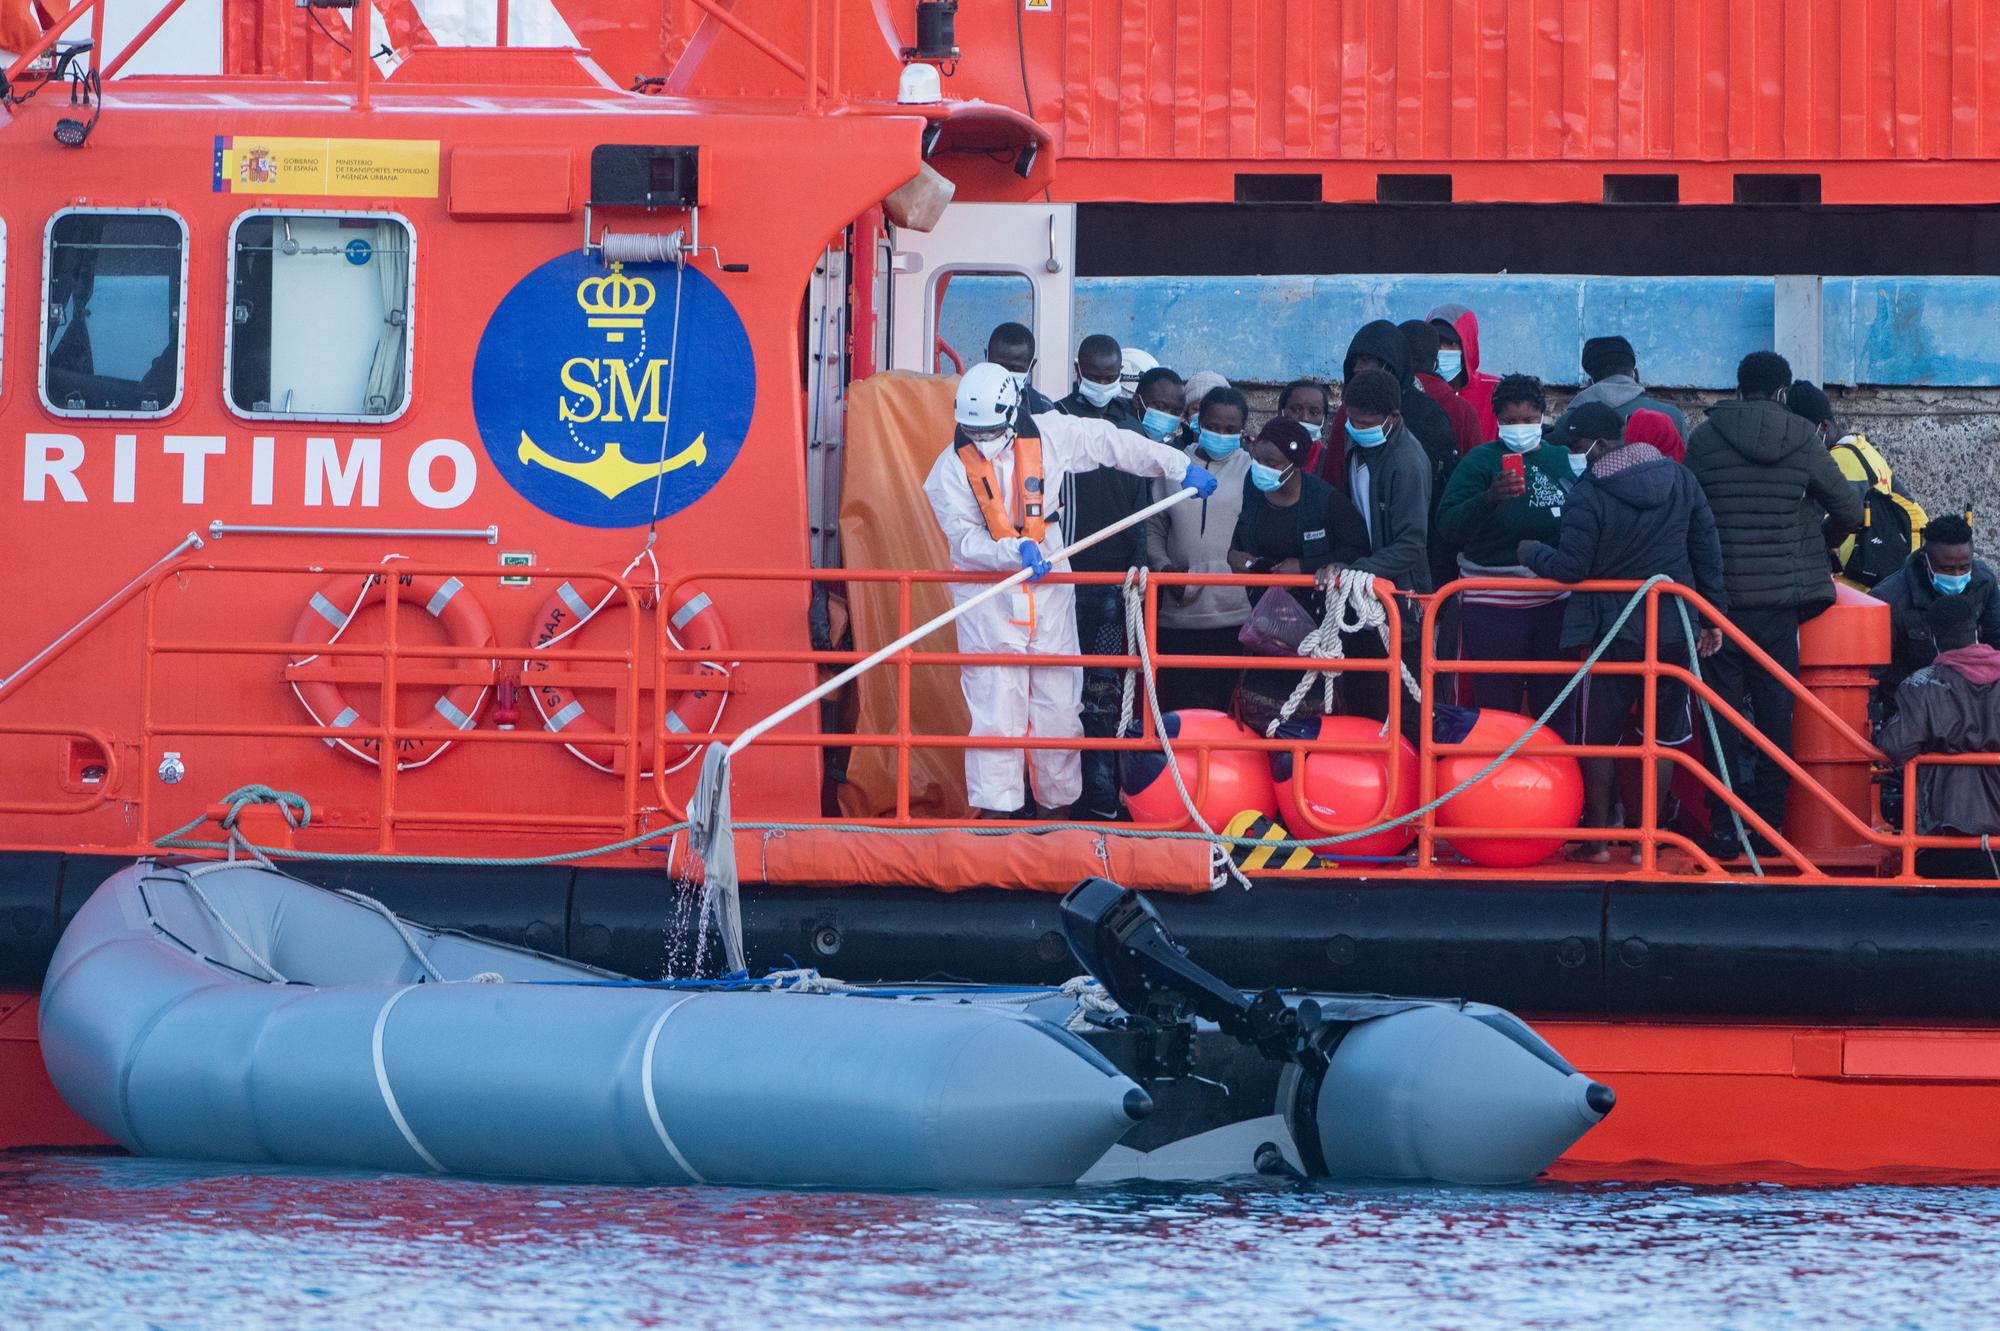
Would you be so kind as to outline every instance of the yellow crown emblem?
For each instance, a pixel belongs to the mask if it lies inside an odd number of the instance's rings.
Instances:
[[[587,324],[592,329],[606,330],[607,341],[615,343],[624,341],[624,330],[641,328],[643,316],[650,310],[656,298],[655,286],[647,279],[629,277],[623,274],[622,263],[614,262],[608,275],[583,280],[576,289],[576,301],[588,317]]]

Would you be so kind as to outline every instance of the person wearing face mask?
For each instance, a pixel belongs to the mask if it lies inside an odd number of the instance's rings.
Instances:
[[[1540,381],[1528,375],[1502,376],[1493,394],[1499,437],[1468,452],[1452,476],[1437,510],[1440,533],[1457,551],[1457,572],[1465,578],[1534,579],[1536,575],[1516,559],[1521,541],[1552,543],[1557,539],[1567,499],[1579,476],[1571,463],[1585,456],[1544,440],[1546,400]],[[1564,660],[1561,643],[1567,593],[1524,587],[1518,590],[1474,590],[1461,595],[1461,656],[1467,660]],[[1561,675],[1475,673],[1467,676],[1472,704],[1538,716],[1560,691],[1565,680]],[[1572,710],[1568,705],[1550,723],[1564,739],[1575,740]],[[1610,421],[1596,421],[1597,430],[1615,432],[1620,424],[1606,408]]]
[[[1082,340],[1075,363],[1076,389],[1055,404],[1055,412],[1080,419],[1099,419],[1152,438],[1135,400],[1124,396],[1123,369],[1129,357],[1114,338],[1096,333]],[[1145,478],[1102,466],[1069,474],[1060,493],[1066,540],[1074,540],[1116,522],[1150,503],[1150,484]],[[1123,655],[1127,648],[1120,587],[1107,584],[1074,587],[1078,637],[1087,655]],[[1122,694],[1122,672],[1114,668],[1092,667],[1084,670],[1082,704],[1084,734],[1096,738],[1114,737]],[[1116,753],[1092,750],[1083,754],[1083,794],[1077,806],[1078,817],[1113,819],[1119,810]],[[1140,529],[1125,529],[1073,557],[1075,571],[1120,574],[1143,561]]]
[[[1438,327],[1424,320],[1409,320],[1398,325],[1408,349],[1412,370],[1417,384],[1445,414],[1450,424],[1458,452],[1461,457],[1492,437],[1483,431],[1479,413],[1456,392],[1438,371],[1442,351]]]
[[[1217,493],[1201,502],[1185,502],[1147,520],[1144,541],[1147,566],[1158,573],[1228,574],[1231,570],[1228,557],[1252,463],[1243,446],[1249,406],[1241,393],[1230,387],[1212,388],[1200,402],[1195,432],[1186,454],[1193,470],[1213,475]],[[1161,655],[1233,656],[1241,652],[1237,636],[1251,609],[1251,600],[1241,585],[1163,586],[1158,601],[1158,649]],[[1157,676],[1162,710],[1194,708],[1228,711],[1237,672],[1220,669],[1162,669]],[[1153,498],[1164,498],[1168,492],[1165,483],[1155,483]]]
[[[1009,321],[999,324],[990,333],[985,353],[985,361],[1001,365],[1014,377],[1021,394],[1021,407],[1031,414],[1041,414],[1053,409],[1055,403],[1032,386],[1031,377],[1036,361],[1036,340],[1031,330],[1021,323]]]
[[[1921,549],[1907,557],[1904,567],[1879,583],[1870,594],[1890,606],[1892,659],[1880,676],[1880,696],[1885,714],[1893,709],[1898,686],[1916,672],[1930,665],[1938,652],[1925,619],[1930,607],[1943,596],[1959,596],[1974,609],[1980,640],[2000,645],[2000,582],[1991,566],[1974,556],[1973,529],[1963,516],[1947,514],[1931,520],[1923,529]]]
[[[1140,431],[1157,442],[1170,442],[1183,432],[1187,396],[1185,382],[1170,368],[1156,367],[1141,373],[1133,395],[1132,409]]]
[[[1567,446],[1581,475],[1568,493],[1555,541],[1521,540],[1515,560],[1541,578],[1571,584],[1594,580],[1641,581],[1659,574],[1692,588],[1720,611],[1727,611],[1722,545],[1708,500],[1692,474],[1648,444],[1620,442],[1621,422],[1604,404],[1586,404],[1604,411],[1574,412],[1548,446]],[[1640,676],[1591,673],[1583,683],[1580,731],[1587,745],[1618,745],[1643,721],[1644,684]],[[1629,593],[1575,591],[1565,602],[1560,647],[1577,655],[1596,647],[1630,598]],[[1662,677],[1656,681],[1656,741],[1678,748],[1693,742],[1691,695],[1684,681]],[[1687,668],[1692,651],[1711,658],[1721,643],[1720,629],[1706,625],[1691,643],[1670,603],[1663,601],[1658,619],[1658,659]],[[1585,788],[1584,826],[1609,827],[1614,784],[1613,759],[1581,759]],[[1614,663],[1644,660],[1644,615],[1630,615],[1600,659]],[[1660,826],[1671,825],[1677,809],[1670,790],[1673,762],[1662,760],[1657,782]],[[1572,857],[1590,863],[1608,862],[1611,853],[1601,841],[1579,844]]]
[[[1481,440],[1497,437],[1497,422],[1490,395],[1497,386],[1497,377],[1481,369],[1480,328],[1476,314],[1461,304],[1445,304],[1433,308],[1425,317],[1439,331],[1440,343],[1438,374],[1479,415]]]
[[[1298,423],[1306,430],[1309,441],[1309,450],[1305,465],[1307,470],[1315,470],[1323,448],[1324,435],[1332,413],[1331,398],[1326,386],[1313,379],[1294,379],[1281,389],[1277,401],[1278,415]]]
[[[1040,583],[1049,572],[1069,572],[1068,562],[1048,559],[1066,543],[1046,500],[1072,471],[1105,466],[1214,494],[1214,478],[1195,468],[1181,452],[1109,423],[1053,413],[1031,414],[1019,411],[1019,386],[1010,370],[985,362],[969,368],[955,391],[953,441],[940,455],[923,484],[956,570],[988,574],[1035,570],[1033,579],[964,613],[955,623],[960,652],[1036,656],[1080,654],[1072,586]],[[965,665],[960,674],[974,736],[1080,738],[1082,671],[1073,667]],[[1026,803],[1022,750],[971,749],[965,756],[968,797],[982,817],[1013,817]],[[1076,803],[1083,787],[1079,752],[1035,749],[1029,759],[1036,811],[1046,816]],[[963,604],[984,589],[985,583],[951,584],[955,603]]]
[[[1314,574],[1330,566],[1351,565],[1369,554],[1367,527],[1347,496],[1304,468],[1313,441],[1302,424],[1286,415],[1269,420],[1246,450],[1252,463],[1228,557],[1232,570],[1249,573]],[[1299,679],[1295,671],[1249,671],[1239,689],[1238,712],[1245,723],[1260,731],[1275,716]],[[1316,620],[1323,614],[1323,594],[1313,590],[1293,589],[1293,595]],[[1321,695],[1312,692],[1305,703],[1309,712],[1316,707]]]
[[[1401,590],[1420,593],[1432,590],[1429,538],[1431,467],[1424,447],[1402,422],[1403,391],[1392,373],[1366,368],[1347,378],[1342,391],[1342,428],[1345,466],[1338,482],[1364,520],[1369,542],[1368,553],[1350,566],[1389,581]],[[1387,716],[1389,676],[1378,672],[1356,672],[1343,677],[1342,686],[1350,712],[1380,718]],[[1421,626],[1416,602],[1402,603],[1403,659],[1415,671]],[[1386,653],[1373,634],[1348,638],[1349,655],[1379,658]],[[1420,709],[1411,701],[1402,711],[1406,731],[1417,734]]]
[[[1687,468],[1701,485],[1713,510],[1724,552],[1731,621],[1783,674],[1774,674],[1732,640],[1714,659],[1711,682],[1717,693],[1782,753],[1791,749],[1794,698],[1785,678],[1798,672],[1800,625],[1834,603],[1829,546],[1861,525],[1863,506],[1810,425],[1785,407],[1792,371],[1783,356],[1763,350],[1744,357],[1738,368],[1739,397],[1716,403],[1688,440]],[[1720,726],[1719,764],[1725,764],[1733,791],[1775,829],[1784,817],[1790,777],[1734,724]],[[1711,854],[1742,855],[1726,798],[1711,792]]]

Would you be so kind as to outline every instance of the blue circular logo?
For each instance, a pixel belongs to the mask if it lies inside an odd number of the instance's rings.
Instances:
[[[356,238],[349,241],[344,248],[346,260],[353,266],[365,266],[372,258],[372,247],[366,239]]]
[[[496,469],[517,492],[542,511],[567,522],[599,528],[635,527],[680,512],[706,495],[733,463],[746,437],[755,403],[755,373],[747,332],[730,302],[713,281],[690,265],[603,265],[595,255],[575,251],[549,261],[524,276],[503,299],[482,334],[473,369],[473,410],[482,442]]]

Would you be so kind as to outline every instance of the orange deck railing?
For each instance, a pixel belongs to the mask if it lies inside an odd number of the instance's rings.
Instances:
[[[286,678],[338,681],[388,697],[408,685],[495,684],[513,677],[530,648],[505,642],[490,650],[405,643],[397,628],[402,576],[459,578],[471,587],[502,577],[585,578],[610,586],[630,612],[641,609],[643,586],[598,568],[498,568],[400,562],[386,581],[383,640],[311,646],[320,662],[301,666],[298,642],[177,638],[162,628],[158,593],[171,581],[195,578],[268,579],[380,574],[377,563],[222,562],[190,555],[163,563],[133,591],[143,623],[138,671],[140,730],[135,761],[118,761],[118,736],[105,734],[101,716],[8,722],[0,692],[0,736],[69,735],[99,745],[110,761],[101,787],[74,802],[0,799],[0,815],[88,813],[115,799],[135,803],[138,846],[167,831],[148,772],[178,740],[367,740],[389,754],[415,732],[384,706],[380,722],[345,726],[185,720],[183,701],[159,681],[166,661],[264,657]],[[1679,598],[1769,669],[1771,661],[1692,591],[1664,583],[1646,589],[1641,607],[1644,660],[1595,663],[1591,673],[1643,678],[1643,730],[1636,745],[1567,745],[1565,755],[1640,762],[1637,827],[1442,827],[1426,813],[1405,863],[1325,866],[1286,874],[1448,874],[1464,866],[1438,843],[1505,837],[1635,844],[1639,862],[1568,869],[1556,861],[1520,870],[1477,869],[1480,876],[1545,878],[1558,874],[1744,877],[1707,856],[1683,834],[1656,824],[1657,759],[1689,773],[1778,849],[1764,871],[1788,879],[1835,880],[1808,852],[1765,823],[1688,750],[1656,742],[1657,682],[1677,678],[1713,709],[1717,726],[1740,726],[1742,720],[1694,671],[1659,658],[1659,626]],[[378,765],[372,831],[380,854],[415,853],[426,847],[402,832],[416,824],[510,832],[564,831],[620,841],[685,817],[678,796],[687,778],[641,777],[642,729],[657,722],[663,693],[689,684],[707,652],[674,646],[664,616],[631,613],[623,646],[533,650],[550,667],[543,680],[616,696],[613,728],[590,742],[623,749],[618,791],[600,810],[532,813],[410,807],[395,762]],[[894,753],[896,803],[891,815],[868,819],[825,819],[814,810],[786,811],[787,821],[847,826],[950,827],[966,822],[912,814],[911,758],[919,750],[1016,749],[1156,750],[1159,739],[1143,704],[1137,737],[1101,739],[985,738],[921,733],[911,713],[912,673],[920,668],[1015,664],[1020,658],[911,648],[885,661],[897,698],[894,727],[869,735],[822,731],[808,714],[794,727],[756,741],[770,747],[879,748]],[[1923,848],[1977,846],[1976,838],[1927,836],[1876,826],[1869,810],[1847,807],[1794,758],[1752,728],[1741,726],[1760,754],[1786,771],[1803,797],[1825,808],[1848,836],[1878,852],[1879,864],[1842,880],[1916,882],[1915,855]],[[660,603],[672,605],[684,584],[711,589],[732,583],[869,585],[894,590],[898,631],[911,627],[915,589],[967,577],[934,571],[701,569],[678,575],[661,589]],[[1237,737],[1175,741],[1195,772],[1190,794],[1201,801],[1216,751],[1377,753],[1389,770],[1388,791],[1398,786],[1403,689],[1391,687],[1389,718],[1381,741]],[[1347,670],[1400,676],[1402,605],[1422,601],[1427,618],[1443,598],[1497,584],[1463,579],[1425,597],[1385,596],[1390,643],[1387,658],[1342,661],[1149,654],[1156,668]],[[1440,678],[1485,673],[1570,675],[1576,662],[1443,660],[1427,634],[1415,670],[1428,699],[1439,697]],[[1308,577],[1160,574],[1147,580],[1143,612],[1149,650],[1156,641],[1160,590],[1183,585],[1307,586]],[[787,647],[731,647],[731,667],[785,664],[841,668],[868,653]],[[1441,744],[1424,732],[1418,745],[1420,805],[1437,796],[1437,760],[1456,755],[1491,758],[1505,746],[1491,741]],[[1861,761],[1881,758],[1870,742],[1796,679],[1787,679],[1798,705]],[[489,720],[452,740],[470,745],[561,745],[571,738],[534,727],[500,731]],[[2000,763],[2000,755],[1921,755],[1904,765],[1906,789],[1913,791],[1924,763]],[[1375,817],[1350,827],[1314,822],[1289,829],[1302,840],[1356,832],[1389,816],[1388,795]],[[1134,655],[1039,657],[1037,663],[1136,669]],[[89,632],[73,637],[39,669],[97,633],[119,608],[108,604]],[[1062,580],[1087,585],[1119,585],[1120,574],[1070,574]],[[1634,593],[1639,584],[1593,583],[1581,590]],[[301,765],[289,758],[278,772],[240,774],[264,781]],[[1117,831],[1163,831],[1168,824],[1129,824]],[[726,743],[744,732],[740,727],[706,737]],[[662,733],[655,744],[686,743],[689,737]]]

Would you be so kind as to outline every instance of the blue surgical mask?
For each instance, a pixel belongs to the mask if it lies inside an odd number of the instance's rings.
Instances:
[[[1351,441],[1357,446],[1364,448],[1373,448],[1383,444],[1387,438],[1386,423],[1365,429],[1357,429],[1350,419],[1345,425],[1345,429]]]
[[[1310,440],[1317,443],[1323,438],[1324,423],[1298,422],[1306,432]]]
[[[1930,576],[1935,588],[1940,595],[1961,595],[1969,588],[1971,574],[1945,575],[1933,571]]]
[[[1587,454],[1571,452],[1568,456],[1571,469],[1575,475],[1582,476],[1588,468],[1590,460]]]
[[[1437,361],[1437,372],[1440,377],[1448,381],[1457,377],[1463,367],[1463,353],[1457,349],[1440,349]]]
[[[1498,427],[1498,438],[1513,453],[1526,453],[1540,446],[1543,437],[1541,424],[1537,423],[1503,424]]]
[[[1282,469],[1252,461],[1250,469],[1250,480],[1259,491],[1270,492],[1280,488],[1293,469],[1290,465]]]
[[[1078,389],[1082,397],[1092,406],[1101,408],[1107,405],[1121,394],[1121,384],[1117,381],[1102,383],[1080,378],[1078,382]]]
[[[1145,434],[1156,441],[1165,440],[1182,424],[1181,418],[1171,413],[1156,408],[1148,407],[1144,411],[1141,427]]]
[[[1201,428],[1198,432],[1199,447],[1212,458],[1220,460],[1237,451],[1242,445],[1242,434],[1223,434]]]

